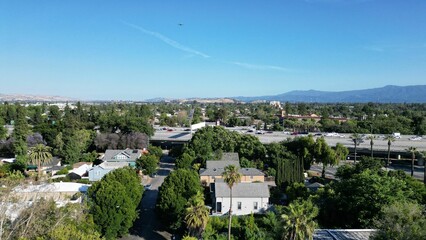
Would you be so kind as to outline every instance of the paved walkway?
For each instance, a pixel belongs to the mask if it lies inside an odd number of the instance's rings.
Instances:
[[[171,239],[171,234],[167,232],[161,224],[155,213],[155,206],[158,195],[158,188],[160,187],[164,180],[174,168],[173,158],[165,155],[161,158],[160,167],[156,177],[151,179],[150,183],[152,188],[149,190],[145,190],[145,192],[141,202],[139,213],[140,218],[135,221],[134,226],[130,230],[130,234],[120,239],[124,240],[139,240],[143,239],[150,240],[160,240]]]

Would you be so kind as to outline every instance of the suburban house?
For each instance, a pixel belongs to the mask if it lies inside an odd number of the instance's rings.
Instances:
[[[132,167],[136,166],[136,160],[141,157],[142,153],[142,150],[136,149],[127,149],[123,150],[106,150],[105,154],[100,158],[103,162],[127,163],[128,165]]]
[[[73,180],[80,179],[88,176],[88,172],[92,167],[92,163],[90,162],[80,162],[73,165],[73,169],[68,173],[68,177]]]
[[[224,171],[224,168],[208,168],[206,169],[201,169],[200,172],[200,179],[203,185],[208,186],[212,183],[213,183],[218,179],[222,179],[222,175]],[[264,182],[264,173],[259,170],[255,168],[239,168],[239,171],[242,176],[241,177],[241,182]]]
[[[245,215],[253,213],[261,213],[265,212],[268,208],[269,204],[269,197],[270,195],[268,185],[265,183],[238,183],[233,186],[232,191],[232,213],[235,215]],[[213,185],[212,210],[212,215],[223,215],[229,212],[230,204],[230,189],[226,183],[221,181],[216,181]]]
[[[264,177],[264,173],[259,170],[255,168],[240,168],[238,153],[224,153],[222,159],[223,160],[212,160],[206,161],[206,169],[200,169],[200,179],[203,185],[208,186],[213,183],[214,183],[216,179],[222,179],[222,175],[225,167],[229,165],[233,165],[239,168],[239,172],[240,172],[242,176],[241,178],[241,182],[264,182],[265,178]]]
[[[50,161],[43,164],[42,165],[41,167],[44,174],[49,174],[53,175],[60,170],[64,168],[65,167],[61,166],[61,159],[57,157],[53,157]],[[35,165],[29,165],[28,168],[31,169],[35,169],[38,167]]]
[[[104,176],[111,171],[116,169],[125,167],[130,165],[126,162],[104,162],[99,165],[95,166],[92,168],[88,170],[89,181],[91,181],[91,182],[100,180]]]

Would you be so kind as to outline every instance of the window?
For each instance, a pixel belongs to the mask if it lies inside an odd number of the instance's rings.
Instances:
[[[254,210],[258,210],[258,202],[254,202],[254,207],[253,205]]]
[[[242,202],[237,202],[237,209],[240,210],[242,209]]]

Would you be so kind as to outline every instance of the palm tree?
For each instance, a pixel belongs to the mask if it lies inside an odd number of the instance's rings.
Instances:
[[[353,133],[355,134],[352,134],[350,138],[353,140],[354,144],[354,163],[356,163],[357,155],[357,146],[361,143],[363,142],[362,137],[357,133]]]
[[[31,163],[36,164],[37,164],[38,176],[38,180],[42,179],[41,178],[41,169],[43,164],[48,163],[52,160],[52,155],[50,152],[51,148],[42,144],[37,144],[37,145],[29,149],[29,158]]]
[[[395,137],[392,135],[389,135],[385,136],[384,140],[387,141],[388,141],[388,151],[387,162],[387,166],[391,165],[390,164],[390,151],[391,153],[390,149],[392,142],[396,141],[395,140]]]
[[[414,172],[414,164],[416,153],[418,152],[416,147],[408,147],[410,148],[406,149],[407,152],[411,154],[412,159],[411,164],[411,175],[413,178]]]
[[[371,157],[372,159],[373,157],[373,151],[374,139],[376,139],[376,136],[372,134],[371,134],[367,136],[367,139],[370,140]]]
[[[287,207],[285,207],[285,212],[282,216],[283,222],[284,220],[285,230],[282,236],[282,239],[297,240],[313,239],[313,233],[318,224],[313,220],[318,214],[318,208],[314,206],[312,202],[308,200],[309,201],[296,201],[292,203]]]
[[[201,192],[197,192],[196,196],[191,197],[188,203],[188,207],[186,209],[186,214],[184,218],[189,231],[190,235],[195,237],[198,239],[200,238],[207,224],[209,217],[209,212],[208,208],[204,205],[204,197]]]
[[[224,168],[224,171],[222,175],[223,178],[225,183],[227,184],[230,189],[230,202],[229,215],[228,234],[228,240],[232,239],[231,238],[231,232],[232,212],[232,187],[236,184],[241,180],[241,175],[238,170],[240,169],[234,165],[229,165]]]

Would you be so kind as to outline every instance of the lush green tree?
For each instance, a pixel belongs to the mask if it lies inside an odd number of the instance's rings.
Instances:
[[[299,182],[295,182],[288,186],[287,187],[285,192],[287,196],[287,199],[291,202],[298,199],[305,200],[309,197],[309,191],[305,185],[304,183]]]
[[[159,147],[155,147],[157,146],[150,145],[148,148],[149,153],[158,157],[159,160],[163,155],[163,152],[161,148]]]
[[[418,152],[417,148],[415,147],[410,147],[405,150],[411,155],[411,177],[413,177],[414,173],[414,164],[416,155]]]
[[[51,148],[42,144],[37,144],[37,145],[31,148],[30,147],[29,156],[30,163],[37,164],[38,176],[38,180],[40,180],[42,175],[42,165],[51,161],[52,159]]]
[[[14,123],[14,130],[12,134],[12,136],[14,140],[14,151],[15,155],[27,155],[27,146],[26,139],[29,132],[29,128],[26,117],[26,108],[22,106],[18,105],[16,109],[16,119]]]
[[[204,201],[204,197],[200,191],[196,195],[191,197],[188,202],[184,219],[190,235],[196,237],[198,240],[201,236],[207,224],[209,217],[209,209],[205,206]]]
[[[0,140],[2,140],[6,139],[7,135],[7,131],[5,127],[4,128],[5,123],[3,119],[4,118],[0,118]]]
[[[250,215],[242,217],[241,231],[242,233],[241,239],[250,240],[252,240],[265,239],[266,235],[258,226],[255,221],[254,215],[250,213]]]
[[[391,150],[390,150],[392,142],[394,142],[396,140],[394,136],[392,135],[388,135],[386,136],[385,136],[384,140],[388,142],[387,145],[388,143],[388,149],[387,162],[386,166],[389,166],[390,164],[390,154]]]
[[[278,186],[282,187],[286,186],[295,182],[302,182],[304,178],[303,169],[303,163],[301,159],[297,157],[290,153],[289,154],[288,152],[286,157],[282,159],[279,159],[277,163],[277,168],[275,181],[277,185]]]
[[[190,169],[191,168],[193,163],[195,159],[193,156],[186,152],[185,151],[182,155],[177,158],[175,165],[177,169],[182,168],[186,169]]]
[[[311,134],[310,136],[302,137],[297,137],[292,140],[286,141],[283,142],[283,145],[300,159],[301,159],[303,163],[303,167],[305,170],[309,170],[311,166],[314,159],[314,151],[315,141]]]
[[[291,239],[298,240],[313,239],[313,234],[317,224],[314,219],[318,214],[318,208],[310,201],[297,201],[292,203],[287,207],[286,207],[282,218],[284,222],[284,229],[282,239]]]
[[[138,168],[142,169],[144,174],[146,175],[150,175],[156,172],[158,167],[159,162],[159,158],[155,155],[149,154],[145,155],[142,155],[136,162]]]
[[[338,159],[334,150],[329,146],[328,145],[323,136],[319,138],[317,138],[317,139],[314,146],[314,154],[316,161],[321,162],[323,166],[322,171],[322,177],[325,178],[325,174],[326,168],[327,166],[334,165],[338,164]]]
[[[338,143],[337,143],[335,148],[336,158],[337,164],[339,164],[340,160],[345,160],[349,152],[348,148],[343,145],[344,144]]]
[[[277,214],[273,211],[267,211],[265,215],[261,218],[260,226],[263,228],[266,235],[265,239],[280,239],[282,236],[282,228],[281,215]]]
[[[325,189],[326,195],[320,197],[319,205],[321,208],[320,221],[322,226],[328,227],[349,228],[367,228],[372,226],[373,220],[379,216],[380,211],[383,206],[390,204],[396,201],[414,200],[418,197],[411,188],[407,187],[406,182],[397,178],[379,174],[377,172],[367,169],[360,173],[353,174],[349,178],[343,179],[339,182],[334,183],[330,192]]]
[[[424,214],[425,210],[423,206],[415,203],[407,202],[396,202],[388,206],[383,206],[381,217],[375,221],[375,225],[378,230],[373,236],[372,239],[379,240],[399,240],[422,239],[426,239],[426,218]]]
[[[95,224],[104,237],[108,239],[114,239],[127,233],[134,221],[138,216],[137,207],[141,199],[143,191],[140,181],[133,169],[129,168],[124,168],[115,170],[107,174],[104,178],[99,181],[94,183],[89,189],[88,193],[90,204],[90,212],[93,216]]]
[[[197,194],[197,192],[203,192],[198,174],[194,171],[186,169],[178,169],[171,172],[169,176],[166,177],[159,189],[159,193],[156,206],[163,223],[167,226],[170,226],[171,229],[176,230],[182,227],[182,223],[184,223],[184,218],[186,205],[189,199]]]
[[[239,182],[240,182],[241,178],[241,174],[239,173],[238,169],[239,168],[234,165],[230,165],[226,166],[222,175],[224,181],[228,186],[230,190],[230,201],[229,216],[228,235],[228,239],[230,240],[231,238],[231,233],[232,213],[232,190],[233,186]]]

